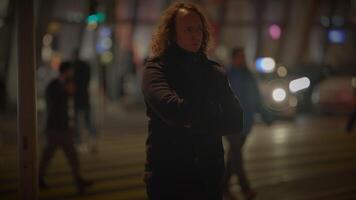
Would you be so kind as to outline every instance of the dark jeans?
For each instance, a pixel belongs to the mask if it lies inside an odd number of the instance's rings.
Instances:
[[[80,131],[81,127],[80,119],[84,119],[84,123],[85,127],[89,132],[91,136],[91,137],[96,139],[97,135],[96,129],[92,123],[91,117],[90,106],[86,106],[81,108],[76,108],[75,113],[75,118],[76,136],[76,143],[80,143],[82,142],[81,139]]]
[[[356,120],[356,109],[354,109],[352,114],[350,116],[349,120],[348,120],[346,128],[348,132],[351,132],[353,128],[354,121]]]
[[[76,181],[79,181],[80,178],[79,167],[78,155],[74,145],[73,138],[73,131],[67,130],[69,131],[48,131],[47,134],[47,141],[43,149],[42,155],[39,166],[39,176],[41,180],[45,177],[46,171],[57,149],[62,149],[66,157],[69,162],[73,176]]]
[[[237,176],[239,181],[239,183],[242,190],[243,191],[247,191],[250,189],[250,185],[245,172],[244,165],[242,150],[242,147],[244,143],[246,138],[245,137],[243,138],[239,135],[229,135],[225,137],[229,143],[229,150],[227,154],[227,158],[225,176],[225,190],[228,190],[229,185],[228,184],[231,177],[235,172]]]

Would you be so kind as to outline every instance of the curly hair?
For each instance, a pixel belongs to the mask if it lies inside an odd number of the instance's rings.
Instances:
[[[185,9],[185,10],[194,12],[198,14],[202,22],[203,28],[203,36],[202,43],[200,49],[201,52],[206,53],[209,48],[212,44],[211,37],[211,26],[207,19],[207,18],[201,10],[198,5],[191,3],[187,3],[177,2],[170,5],[165,11],[161,17],[158,25],[154,33],[152,38],[151,45],[152,57],[158,57],[162,55],[173,42],[174,44],[176,32],[175,28],[175,24],[177,14],[180,9]]]

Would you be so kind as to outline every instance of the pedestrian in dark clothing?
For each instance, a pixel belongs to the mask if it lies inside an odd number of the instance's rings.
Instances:
[[[74,51],[74,59],[71,63],[75,70],[74,77],[74,81],[76,89],[74,96],[75,113],[76,135],[76,141],[79,145],[82,142],[80,129],[81,123],[81,119],[84,119],[84,123],[91,136],[92,142],[92,151],[94,154],[97,150],[97,134],[96,129],[93,124],[91,118],[91,108],[90,103],[89,86],[91,73],[90,72],[90,66],[87,62],[83,61],[79,58],[79,50]]]
[[[353,129],[353,125],[355,120],[356,120],[356,77],[355,77],[353,78],[352,79],[353,96],[353,110],[350,116],[350,117],[347,122],[346,129],[347,133],[351,133]]]
[[[348,118],[346,129],[347,133],[352,133],[354,121],[356,120],[356,109],[354,108],[351,115],[350,116],[349,120]]]
[[[222,135],[231,133],[238,134],[242,129],[242,110],[238,101],[231,90],[223,67],[206,57],[206,53],[210,35],[206,18],[196,5],[189,3],[174,3],[164,13],[152,41],[152,58],[146,62],[143,74],[142,88],[147,109],[147,115],[149,119],[148,129],[149,133],[146,143],[147,152],[147,160],[144,179],[146,183],[149,200],[188,200],[192,199],[221,200],[224,169],[224,156],[222,142]]]
[[[5,111],[6,103],[6,87],[5,80],[2,78],[0,78],[0,112]]]
[[[229,189],[229,183],[231,176],[235,173],[237,175],[241,189],[247,200],[254,199],[257,193],[252,189],[248,180],[244,167],[242,148],[249,133],[251,132],[254,121],[254,115],[260,112],[266,123],[270,124],[272,119],[267,110],[263,106],[262,100],[257,83],[253,75],[249,70],[246,64],[244,50],[241,48],[234,48],[232,52],[232,65],[229,70],[228,77],[233,90],[239,99],[244,113],[244,124],[242,134],[238,135],[228,135],[226,138],[230,147],[227,153],[226,171],[225,178],[225,195],[232,199],[234,198]]]
[[[46,132],[46,143],[43,149],[42,156],[39,166],[39,187],[46,190],[48,187],[44,179],[46,171],[53,157],[55,152],[58,148],[62,148],[69,162],[74,179],[79,193],[83,193],[92,182],[83,179],[80,174],[78,155],[75,148],[73,140],[73,132],[69,122],[70,122],[68,111],[69,107],[68,102],[70,95],[73,95],[75,89],[71,79],[73,75],[73,70],[68,62],[63,62],[60,67],[60,73],[59,78],[55,79],[47,85],[46,94],[47,115]]]

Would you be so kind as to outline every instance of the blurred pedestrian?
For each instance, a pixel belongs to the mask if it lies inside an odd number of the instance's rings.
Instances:
[[[1,112],[5,111],[6,105],[6,86],[5,81],[4,79],[0,77],[0,112]]]
[[[224,68],[217,63],[208,59],[206,53],[210,39],[210,34],[206,17],[196,5],[191,3],[173,3],[164,13],[152,40],[151,48],[153,56],[146,62],[143,74],[142,88],[147,109],[147,115],[149,119],[148,129],[149,134],[146,143],[147,160],[144,179],[146,183],[149,200],[194,200],[198,199],[205,200],[218,200],[222,199],[224,167],[224,159],[222,141],[222,135],[231,133],[238,134],[242,129],[242,110],[238,101],[230,89]]]
[[[79,53],[79,49],[74,52],[73,56],[73,60],[71,63],[74,68],[74,81],[76,89],[74,97],[75,113],[75,123],[76,141],[78,145],[82,145],[81,123],[84,119],[85,128],[89,131],[91,138],[91,145],[90,145],[92,154],[97,152],[97,132],[95,127],[92,121],[90,100],[89,87],[91,75],[90,70],[90,65],[86,62],[80,59]],[[85,146],[80,146],[83,147]]]
[[[93,183],[83,179],[80,174],[79,162],[73,139],[74,134],[71,126],[70,125],[70,117],[68,113],[69,108],[68,103],[69,99],[74,93],[75,88],[73,82],[72,83],[73,70],[68,62],[65,62],[60,65],[60,73],[59,77],[50,82],[46,90],[47,119],[46,126],[46,143],[43,149],[39,167],[39,185],[41,189],[48,189],[48,186],[45,181],[45,177],[46,171],[54,155],[55,151],[59,148],[63,150],[65,155],[69,162],[74,179],[79,193],[84,193],[87,188]]]
[[[263,107],[262,98],[256,80],[253,75],[249,70],[246,64],[244,49],[242,48],[234,48],[232,51],[232,63],[228,72],[228,78],[233,90],[239,99],[244,113],[244,123],[243,130],[241,135],[228,135],[226,138],[230,147],[227,153],[227,155],[225,185],[225,195],[233,199],[233,196],[229,189],[229,182],[232,175],[236,174],[238,178],[241,189],[247,200],[248,199],[254,199],[257,194],[251,187],[244,168],[243,156],[242,149],[249,133],[251,132],[254,121],[254,116],[256,113],[260,113],[265,122],[269,124],[272,122],[271,114]]]
[[[352,78],[353,97],[353,110],[347,123],[346,127],[346,131],[349,133],[351,133],[353,129],[353,125],[355,120],[356,120],[356,77]]]

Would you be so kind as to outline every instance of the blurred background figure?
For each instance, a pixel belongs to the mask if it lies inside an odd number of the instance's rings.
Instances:
[[[246,198],[247,199],[254,199],[257,193],[252,189],[248,180],[244,167],[242,148],[246,140],[249,133],[251,132],[254,121],[255,114],[260,113],[263,119],[267,124],[271,124],[272,120],[271,116],[268,111],[264,107],[257,83],[251,72],[249,70],[246,64],[244,49],[240,47],[237,47],[232,50],[231,61],[232,62],[228,72],[228,76],[232,89],[240,101],[244,114],[244,127],[241,135],[228,135],[226,138],[229,144],[229,149],[227,153],[226,173],[225,182],[225,195],[231,198],[234,198],[229,189],[229,182],[232,175],[236,173],[242,191]]]
[[[3,112],[5,110],[6,102],[6,89],[5,82],[4,80],[0,78],[0,112]]]
[[[249,69],[246,63],[246,59],[245,55],[244,48],[240,47],[236,47],[232,49],[231,58],[231,65],[228,71],[228,78],[230,82],[232,89],[239,99],[242,106],[244,110],[244,129],[242,138],[243,144],[245,141],[247,136],[251,131],[254,122],[255,114],[260,113],[263,120],[268,124],[272,123],[272,117],[269,111],[265,108],[262,96],[261,96],[257,81],[254,76]]]
[[[84,127],[89,131],[91,138],[90,143],[90,150],[93,154],[97,152],[97,132],[95,127],[92,121],[90,100],[89,87],[91,75],[90,70],[90,64],[80,59],[79,48],[73,52],[73,60],[71,64],[74,68],[74,75],[75,91],[74,96],[75,118],[75,122],[76,142],[79,146],[79,150],[85,150],[86,146],[82,144],[82,130],[81,128],[83,120],[84,122]]]
[[[68,161],[79,193],[83,194],[88,187],[92,185],[92,182],[83,179],[80,174],[78,155],[73,140],[73,131],[70,122],[69,109],[69,100],[74,94],[75,89],[72,80],[74,71],[69,62],[63,62],[60,66],[59,70],[60,72],[59,77],[50,82],[46,90],[47,119],[46,128],[46,143],[43,148],[42,155],[39,166],[39,185],[41,189],[48,189],[48,185],[45,181],[45,177],[46,171],[58,147],[62,149]]]
[[[353,125],[356,118],[356,77],[352,78],[353,97],[353,110],[352,114],[351,114],[346,126],[346,131],[349,133],[351,133],[353,129]]]

